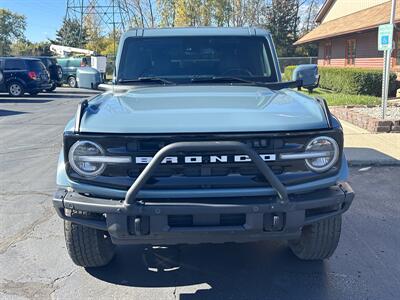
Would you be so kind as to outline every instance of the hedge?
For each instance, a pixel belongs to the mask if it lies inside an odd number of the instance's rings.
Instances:
[[[382,70],[376,69],[348,68],[340,67],[319,67],[320,81],[320,87],[326,89],[347,94],[356,94],[377,96],[381,96],[382,86]],[[390,95],[395,95],[397,87],[396,74],[392,72],[390,74]],[[284,71],[284,78],[289,81],[296,66],[287,66]]]

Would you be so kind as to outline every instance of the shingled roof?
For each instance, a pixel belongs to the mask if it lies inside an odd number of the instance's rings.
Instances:
[[[366,9],[351,14],[340,18],[323,23],[310,32],[305,35],[293,44],[298,45],[332,37],[377,28],[378,26],[389,22],[391,7],[391,1]],[[397,7],[395,20],[400,22],[400,0],[396,0]]]

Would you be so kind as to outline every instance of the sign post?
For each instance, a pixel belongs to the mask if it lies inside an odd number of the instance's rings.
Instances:
[[[379,26],[378,35],[378,51],[384,51],[384,64],[382,82],[382,119],[385,119],[386,115],[387,103],[389,89],[390,73],[390,67],[391,55],[393,47],[393,36],[394,22],[396,7],[396,0],[392,0],[391,15],[389,24]]]

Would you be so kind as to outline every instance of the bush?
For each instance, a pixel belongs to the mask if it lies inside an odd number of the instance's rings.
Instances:
[[[346,94],[357,94],[364,95],[381,96],[382,86],[382,70],[376,69],[346,68],[342,67],[319,67],[320,81],[320,87],[326,89]],[[389,95],[395,95],[397,87],[396,74],[392,72],[390,74],[390,82]],[[284,78],[289,81],[296,66],[287,66],[284,71]]]

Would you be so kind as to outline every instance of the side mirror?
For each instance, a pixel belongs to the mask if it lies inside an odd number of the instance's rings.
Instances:
[[[302,83],[302,87],[306,88],[307,89],[311,92],[313,89],[318,87],[319,83],[320,76],[318,73],[318,68],[316,64],[305,64],[301,65],[298,65],[293,72],[292,76],[292,80],[295,81],[300,81],[300,79]]]

